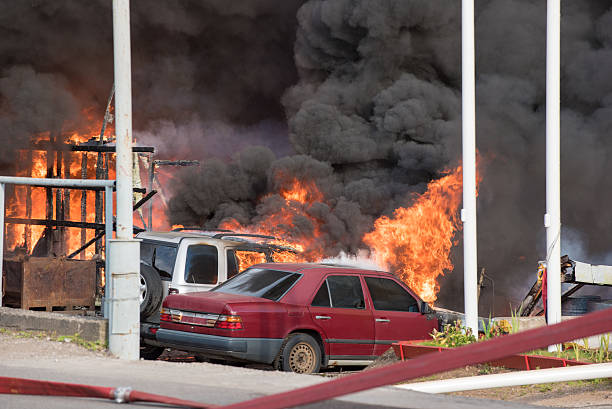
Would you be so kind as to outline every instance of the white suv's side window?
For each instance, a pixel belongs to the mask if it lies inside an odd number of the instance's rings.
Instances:
[[[187,252],[185,268],[185,282],[197,284],[217,284],[218,280],[218,249],[214,246],[200,244],[198,245],[192,245],[188,247]]]
[[[158,244],[143,242],[140,247],[140,253],[141,263],[147,266],[153,267],[157,272],[162,280],[166,280],[167,281],[172,279],[173,270],[177,253],[177,248]]]

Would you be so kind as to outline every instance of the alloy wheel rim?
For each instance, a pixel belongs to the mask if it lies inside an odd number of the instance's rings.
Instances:
[[[145,300],[147,293],[147,286],[146,281],[142,275],[140,275],[140,303],[141,303]]]

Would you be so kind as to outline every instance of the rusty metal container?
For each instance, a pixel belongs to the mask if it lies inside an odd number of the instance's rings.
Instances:
[[[30,309],[50,311],[70,311],[76,306],[94,309],[96,285],[96,263],[92,260],[78,260],[55,257],[45,257],[9,256],[4,259],[3,269],[4,291],[3,304],[24,309]]]

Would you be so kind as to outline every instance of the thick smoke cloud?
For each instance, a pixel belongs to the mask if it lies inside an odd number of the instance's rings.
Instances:
[[[308,208],[308,216],[297,219],[290,236],[308,235],[319,224],[322,246],[329,257],[342,250],[353,254],[364,247],[361,238],[377,217],[411,203],[411,194],[423,192],[428,181],[460,163],[461,113],[460,2],[437,0],[180,1],[160,1],[132,2],[135,127],[139,142],[157,145],[164,157],[206,159],[199,169],[190,169],[175,180],[169,215],[174,223],[214,227],[232,218],[243,224],[258,223],[284,206],[280,194],[295,177],[314,182],[324,197]],[[531,282],[537,260],[546,257],[543,216],[545,209],[545,2],[533,0],[482,0],[476,2],[477,89],[477,140],[482,180],[479,190],[479,263],[495,281],[498,311],[518,302]],[[32,132],[80,125],[85,108],[101,114],[112,82],[112,40],[109,1],[4,2],[0,25],[0,119],[3,141],[16,148],[25,146]],[[564,250],[595,263],[612,263],[609,174],[612,170],[609,132],[612,110],[612,9],[608,0],[563,2],[562,41],[562,211]],[[457,269],[442,280],[441,305],[462,309],[462,251],[459,238],[452,257]],[[485,289],[481,303],[485,313],[491,304],[490,289]],[[5,167],[12,156],[4,150],[0,155],[0,165]]]
[[[426,182],[460,161],[460,3],[444,1],[311,0],[299,9],[295,58],[300,80],[285,92],[283,102],[287,114],[290,139],[295,151],[314,163],[329,163],[333,172],[307,175],[325,190],[328,204],[349,203],[358,221],[367,222],[399,206],[410,204],[408,193],[422,191]],[[545,257],[545,243],[542,215],[545,210],[544,150],[545,146],[545,3],[532,0],[495,0],[477,2],[477,133],[482,181],[479,191],[479,264],[494,278],[498,311],[518,302],[531,283],[537,260]],[[563,4],[562,76],[563,80],[562,148],[563,220],[565,233],[564,250],[593,262],[611,262],[609,233],[612,221],[608,207],[607,178],[611,166],[607,160],[612,146],[607,137],[612,86],[607,68],[612,67],[612,9],[606,0]],[[440,303],[461,309],[462,253],[460,244],[452,254],[457,270],[443,279]],[[265,214],[264,209],[242,203],[238,219],[253,221]],[[200,214],[197,221],[215,223],[232,213],[216,211]],[[279,191],[273,180],[272,161],[264,193]],[[490,287],[483,292],[482,308],[489,309],[492,303]],[[180,207],[183,189],[175,197],[174,205]],[[223,211],[234,201],[224,195]],[[323,228],[332,231],[336,228],[323,223]],[[360,235],[364,228],[351,231]]]
[[[280,154],[291,152],[280,98],[285,89],[298,79],[293,60],[293,44],[295,37],[296,13],[302,1],[294,0],[279,2],[270,0],[227,2],[212,0],[187,0],[179,2],[149,0],[131,2],[134,128],[138,143],[156,143],[161,154],[183,155],[195,159],[221,155],[229,158],[236,146],[245,145],[244,138],[271,146]],[[104,0],[17,1],[3,0],[0,18],[0,109],[1,139],[6,147],[0,155],[0,166],[6,169],[16,150],[27,146],[33,133],[48,131],[56,133],[79,129],[101,121],[113,80],[112,19],[111,2]],[[201,145],[214,139],[227,141],[209,148]],[[181,150],[171,150],[175,140]]]

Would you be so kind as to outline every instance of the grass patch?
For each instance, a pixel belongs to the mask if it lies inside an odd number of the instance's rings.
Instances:
[[[83,348],[93,351],[105,351],[108,347],[107,342],[93,341],[89,341],[82,338],[79,333],[67,336],[65,335],[57,335],[54,333],[49,333],[42,331],[35,331],[13,330],[5,328],[0,328],[0,333],[15,337],[15,338],[48,340],[58,342],[73,343]]]

